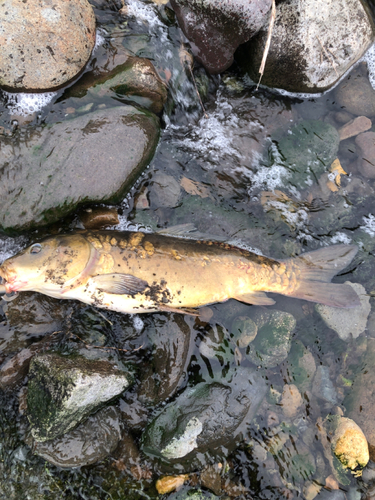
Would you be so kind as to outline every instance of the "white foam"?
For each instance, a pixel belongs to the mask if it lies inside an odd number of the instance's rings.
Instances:
[[[375,235],[375,217],[371,214],[367,215],[369,216],[364,216],[363,219],[364,223],[360,228],[372,237],[374,237]]]
[[[335,235],[332,236],[330,240],[330,244],[336,244],[340,243],[345,244],[350,244],[352,240],[349,236],[344,233],[340,232],[336,232]]]
[[[35,113],[40,111],[47,105],[57,96],[57,92],[35,93],[11,93],[3,91],[5,97],[7,101],[7,107],[11,114],[21,116],[29,116]]]
[[[169,41],[168,34],[168,28],[162,23],[157,14],[157,8],[154,4],[150,3],[146,4],[138,0],[128,0],[127,2],[128,16],[134,16],[138,23],[147,23],[150,30],[151,31],[157,32],[160,41],[165,43]]]
[[[133,325],[135,329],[138,333],[141,333],[144,328],[144,323],[142,319],[137,315],[133,315],[132,317],[133,323]]]
[[[197,126],[190,131],[189,136],[184,139],[179,141],[179,145],[192,151],[204,156],[206,160],[217,162],[225,156],[234,156],[240,160],[242,157],[241,152],[234,147],[234,130],[239,127],[239,119],[237,115],[233,113],[233,108],[226,98],[223,97],[219,90],[217,97],[215,111],[207,113],[208,117],[202,116]]]
[[[368,49],[368,50],[364,56],[361,60],[366,62],[369,73],[369,80],[371,85],[374,90],[375,88],[375,44]]]
[[[93,54],[97,48],[104,44],[105,40],[105,36],[104,35],[105,31],[100,29],[97,29],[96,32],[95,47],[94,45]]]
[[[255,189],[260,189],[269,191],[273,191],[277,188],[283,187],[284,183],[291,175],[291,174],[284,166],[279,152],[276,145],[273,142],[270,147],[273,159],[273,165],[269,167],[267,166],[260,166],[256,172],[253,175],[251,179],[252,182],[251,191]]]

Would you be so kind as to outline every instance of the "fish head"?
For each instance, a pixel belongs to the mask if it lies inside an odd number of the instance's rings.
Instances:
[[[8,259],[0,266],[0,274],[7,293],[22,291],[37,291],[51,295],[59,295],[69,283],[73,283],[85,274],[96,251],[89,241],[81,234],[68,234],[49,237],[31,245],[15,256]]]

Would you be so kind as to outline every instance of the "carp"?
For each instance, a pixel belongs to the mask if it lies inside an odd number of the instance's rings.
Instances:
[[[6,260],[0,267],[0,275],[4,292],[36,291],[59,299],[74,299],[99,307],[125,313],[137,313],[159,311],[187,312],[199,307],[232,299],[255,305],[271,305],[276,302],[264,292],[275,293],[337,307],[353,308],[360,304],[357,294],[350,285],[330,283],[332,277],[349,265],[358,250],[354,245],[334,245],[284,260],[274,260],[225,243],[214,241],[194,240],[141,232],[84,231],[49,237],[31,245],[17,255]]]

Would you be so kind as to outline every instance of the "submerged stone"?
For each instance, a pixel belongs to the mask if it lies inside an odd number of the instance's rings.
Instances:
[[[329,429],[330,435],[330,440],[333,453],[345,468],[352,470],[359,468],[364,468],[367,464],[369,460],[369,453],[367,441],[360,427],[351,419],[339,416],[332,416],[325,426]]]
[[[244,368],[239,368],[230,382],[201,383],[193,388],[186,389],[176,400],[166,406],[159,415],[155,417],[146,429],[142,438],[142,447],[144,452],[155,457],[160,458],[165,462],[180,468],[191,467],[191,464],[196,458],[199,464],[203,454],[219,452],[221,447],[230,448],[234,446],[236,437],[241,429],[241,425],[253,418],[266,393],[267,387],[263,378],[254,371]]]
[[[340,309],[321,304],[317,304],[315,308],[329,328],[333,329],[341,339],[347,342],[353,338],[357,338],[366,328],[367,320],[371,310],[370,299],[365,289],[360,283],[344,282],[351,286],[356,292],[360,300],[360,306],[352,309]]]
[[[367,347],[363,362],[361,365],[361,369],[355,378],[354,382],[349,393],[344,400],[343,403],[347,410],[347,416],[355,422],[362,430],[367,440],[369,447],[370,459],[375,462],[375,401],[374,397],[375,377],[375,339],[367,338]]]
[[[139,105],[156,113],[160,113],[162,110],[167,98],[167,88],[158,75],[151,61],[145,58],[128,57],[126,62],[117,66],[109,71],[105,68],[101,68],[100,73],[97,71],[86,72],[80,80],[73,86],[65,92],[64,97],[83,97],[88,93],[93,97],[103,97],[106,95],[113,97],[119,100],[123,98],[134,101]]]
[[[318,180],[322,173],[324,173],[336,158],[339,147],[340,138],[338,132],[332,125],[316,120],[305,120],[300,123],[292,127],[288,132],[278,143],[278,148],[287,171],[284,180],[291,184],[299,190],[305,189]]]
[[[2,201],[0,215],[0,228],[6,231],[14,230],[18,231],[49,224],[68,214],[82,204],[119,201],[148,164],[153,155],[159,136],[159,120],[152,113],[140,111],[130,106],[123,105],[118,107],[96,111],[37,130],[31,134],[26,141],[19,140],[18,145],[14,145],[14,140],[0,135],[0,145],[5,154],[3,167],[0,173],[0,197]]]
[[[65,468],[80,467],[96,463],[102,460],[113,452],[117,446],[121,437],[119,413],[115,407],[108,407],[100,410],[75,428],[60,436],[46,442],[33,442],[33,452],[54,465]]]
[[[264,367],[271,368],[276,366],[286,359],[291,348],[291,337],[296,325],[296,320],[291,314],[281,311],[274,310],[270,311],[260,311],[254,314],[252,318],[258,329],[257,337],[249,345],[246,351],[246,355],[250,361],[257,365],[260,365]]]
[[[108,361],[96,360],[88,360],[78,356],[66,357],[53,353],[34,356],[30,366],[27,401],[28,411],[28,417],[31,427],[31,433],[36,441],[47,441],[63,435],[96,410],[103,404],[123,392],[132,382],[131,374],[120,370]]]
[[[0,86],[5,86],[12,89],[31,91],[56,88],[70,80],[80,72],[88,60],[94,47],[96,36],[95,17],[92,6],[87,0],[77,0],[70,2],[63,0],[56,0],[52,3],[39,0],[5,0],[2,4],[0,14],[0,44],[2,48],[0,55]]]
[[[164,315],[153,314],[153,326],[146,331],[152,345],[152,350],[150,354],[151,362],[146,365],[140,375],[140,380],[138,392],[139,402],[146,404],[158,404],[174,394],[186,371],[193,319],[176,314],[169,318]]]

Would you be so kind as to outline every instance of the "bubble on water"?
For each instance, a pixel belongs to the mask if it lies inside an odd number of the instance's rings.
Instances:
[[[144,328],[144,323],[142,319],[137,315],[133,315],[132,317],[133,323],[133,325],[135,329],[138,333],[141,333]]]
[[[251,179],[252,183],[251,190],[258,189],[273,191],[276,189],[284,186],[284,181],[288,179],[292,174],[284,166],[279,152],[276,145],[273,142],[270,147],[270,151],[272,155],[273,161],[272,166],[260,166],[257,171],[253,175]]]
[[[349,236],[344,233],[340,232],[336,232],[331,238],[330,240],[330,244],[336,244],[340,243],[345,244],[350,244],[352,240]]]
[[[368,50],[362,59],[362,60],[366,62],[369,74],[369,80],[371,85],[374,90],[375,88],[375,44],[368,49]]]
[[[98,29],[96,32],[95,46],[94,47],[93,52],[99,47],[105,43],[105,38],[104,33],[106,33],[102,30]]]
[[[373,238],[375,235],[375,217],[371,214],[367,215],[369,216],[364,216],[362,219],[364,223],[364,224],[359,227]]]
[[[57,92],[35,93],[12,93],[3,91],[4,96],[7,102],[6,106],[11,114],[21,116],[29,116],[35,113],[40,111],[47,105],[57,96]]]
[[[29,241],[27,237],[21,236],[13,238],[14,237],[0,236],[0,264],[2,264],[4,260],[15,255],[26,247]]]

